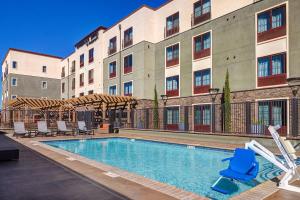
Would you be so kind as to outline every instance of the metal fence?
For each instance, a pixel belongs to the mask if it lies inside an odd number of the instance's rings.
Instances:
[[[157,130],[176,131],[202,133],[246,134],[253,135],[259,135],[263,136],[270,135],[267,129],[268,125],[280,125],[279,134],[283,136],[299,136],[300,125],[299,121],[300,117],[300,99],[279,99],[275,100],[265,100],[252,102],[232,103],[227,106],[223,104],[202,104],[190,106],[169,106],[155,109],[154,108],[123,110],[111,110],[105,113],[98,111],[67,111],[63,112],[53,111],[21,110],[5,110],[1,111],[1,122],[0,124],[2,128],[13,128],[13,121],[24,121],[27,128],[36,128],[36,121],[42,120],[46,120],[50,128],[56,128],[56,121],[61,120],[68,122],[69,126],[76,126],[76,121],[81,120],[86,121],[88,127],[95,128],[99,127],[104,123],[113,123],[122,128],[139,129]]]

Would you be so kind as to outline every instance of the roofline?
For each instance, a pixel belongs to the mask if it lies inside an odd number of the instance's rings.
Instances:
[[[48,57],[62,60],[63,58],[61,57],[48,54],[47,54],[36,52],[31,51],[27,50],[20,49],[14,48],[9,48],[4,58],[1,63],[1,67],[2,66],[8,55],[10,51],[14,51],[18,52],[31,54],[35,55]]]
[[[100,26],[98,27],[85,36],[78,42],[74,45],[75,47],[82,41],[91,36],[89,35],[93,35],[92,34],[101,30],[104,30],[104,32],[107,28],[103,26]]]
[[[158,7],[156,8],[151,7],[145,4],[140,6],[140,7],[130,13],[116,22],[105,30],[104,32],[106,32],[111,29],[115,26],[117,25],[137,12],[142,9],[145,8],[147,8],[153,11],[156,11],[168,4],[172,2],[174,0],[167,0],[167,1]]]

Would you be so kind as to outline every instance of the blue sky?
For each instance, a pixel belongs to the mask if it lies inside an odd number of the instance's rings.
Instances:
[[[146,4],[152,7],[157,7],[168,0],[0,0],[0,6],[1,10],[0,15],[0,56],[1,62],[4,57],[8,48],[17,48],[51,54],[64,57],[73,51],[74,44],[95,28],[101,25],[108,27],[134,10],[144,4]]]

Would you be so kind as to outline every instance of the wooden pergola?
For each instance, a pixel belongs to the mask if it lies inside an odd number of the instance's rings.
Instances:
[[[83,96],[75,98],[65,100],[49,99],[39,99],[35,98],[19,97],[13,100],[9,103],[9,107],[13,109],[22,109],[45,110],[57,110],[55,111],[64,110],[75,110],[80,107],[91,107],[102,110],[106,109],[121,109],[132,108],[137,104],[137,100],[133,97],[125,96],[114,96],[102,94],[90,94],[92,95]]]

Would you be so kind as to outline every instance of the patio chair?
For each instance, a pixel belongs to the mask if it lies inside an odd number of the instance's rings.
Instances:
[[[92,129],[87,129],[85,121],[78,121],[78,133],[81,134],[93,134],[94,136],[94,130]]]
[[[57,121],[57,132],[58,134],[61,133],[65,135],[73,134],[74,132],[73,130],[69,129],[67,129],[65,121]]]
[[[45,121],[38,121],[37,123],[38,129],[37,134],[39,135],[50,136],[48,135],[53,136],[56,134],[53,134],[53,132],[47,128],[47,122]]]
[[[255,152],[249,149],[245,149],[237,148],[236,150],[235,148],[234,156],[230,158],[223,159],[222,162],[226,161],[230,161],[229,166],[228,168],[219,172],[219,173],[221,177],[215,182],[211,188],[216,191],[220,192],[224,194],[228,194],[231,192],[227,189],[230,187],[226,186],[224,188],[224,184],[219,184],[224,177],[232,180],[236,180],[242,182],[248,182],[256,178],[256,177],[258,173],[259,165],[255,158]]]
[[[27,136],[25,135],[31,136],[31,132],[27,131],[25,128],[24,122],[14,122],[14,132],[13,136],[16,136],[18,139],[18,136]]]

